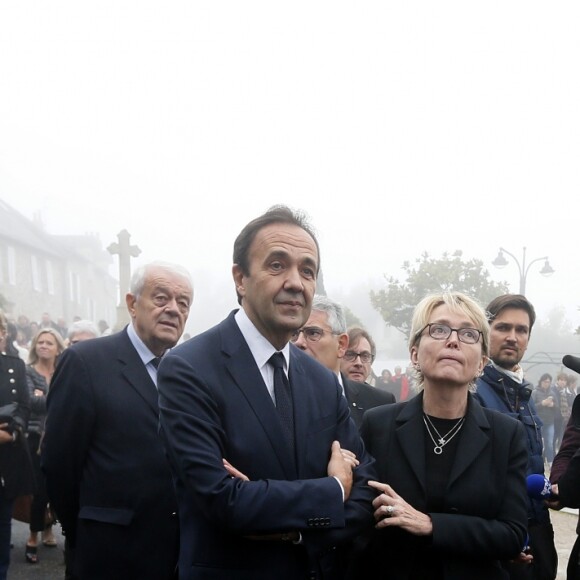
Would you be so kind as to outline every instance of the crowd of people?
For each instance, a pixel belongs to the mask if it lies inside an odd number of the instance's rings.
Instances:
[[[56,546],[52,528],[57,518],[65,536],[65,579],[222,580],[300,579],[355,580],[362,578],[458,580],[466,578],[555,580],[558,562],[547,501],[528,496],[525,477],[546,474],[562,439],[562,450],[569,449],[570,433],[562,434],[574,407],[575,383],[573,375],[542,376],[536,389],[527,381],[520,363],[526,351],[535,320],[534,308],[524,296],[505,294],[484,307],[459,291],[427,295],[415,308],[408,342],[410,366],[372,373],[377,347],[365,328],[347,328],[342,305],[315,292],[320,259],[316,235],[300,214],[278,205],[244,226],[234,243],[233,283],[240,307],[218,325],[184,342],[182,336],[194,295],[192,280],[184,267],[157,261],[136,269],[125,301],[132,322],[113,335],[105,323],[52,321],[47,313],[37,325],[21,317],[10,323],[0,316],[0,476],[0,580],[6,577],[10,554],[10,521],[15,498],[33,493],[25,558],[31,565],[40,561],[40,546]]]
[[[8,532],[0,536],[0,578],[6,578],[10,554],[10,522],[14,501],[18,497],[30,497],[31,501],[26,504],[26,517],[29,522],[29,536],[24,547],[24,557],[29,564],[36,564],[39,560],[38,543],[48,548],[56,548],[57,544],[52,528],[57,518],[51,508],[40,463],[40,446],[44,430],[47,396],[59,357],[67,347],[79,341],[98,337],[109,331],[106,323],[102,320],[98,328],[93,322],[76,318],[68,329],[61,318],[55,324],[48,313],[43,313],[40,323],[31,322],[23,314],[16,320],[9,320],[0,313],[0,343],[2,354],[1,360],[8,362],[3,376],[6,380],[6,389],[1,393],[2,401],[15,405],[13,413],[19,422],[6,421],[6,426],[15,438],[13,448],[0,447],[1,480],[6,481],[8,474],[15,479],[15,487],[6,500],[3,524],[7,526]],[[13,459],[16,453],[19,457],[18,466]],[[11,455],[11,461],[4,461],[6,455]],[[3,432],[0,426],[0,444]]]

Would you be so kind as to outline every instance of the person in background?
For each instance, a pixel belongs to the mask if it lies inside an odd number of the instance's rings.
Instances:
[[[13,322],[7,322],[7,328],[6,345],[10,350],[14,349],[12,355],[15,351],[25,364],[28,360],[29,356],[29,350],[25,347],[20,344],[18,340],[18,330],[16,326]]]
[[[80,320],[72,323],[68,331],[68,341],[70,346],[82,341],[96,338],[100,336],[100,332],[93,322],[89,320]]]
[[[344,355],[341,362],[341,372],[349,379],[356,382],[367,382],[372,374],[372,364],[376,355],[376,346],[373,339],[367,331],[362,328],[357,327],[353,327],[348,330],[348,342],[349,346]]]
[[[526,475],[544,474],[544,464],[542,446],[542,423],[531,396],[534,387],[526,380],[520,363],[528,347],[532,329],[536,319],[534,307],[524,295],[504,294],[493,299],[486,308],[491,328],[490,359],[477,383],[476,397],[483,406],[496,410],[517,420],[522,424],[526,432],[528,463]],[[554,533],[547,507],[542,500],[528,498],[528,548],[512,561],[501,562],[512,580],[553,580],[557,572],[557,554],[554,543]]]
[[[542,429],[544,452],[544,457],[549,469],[555,456],[554,448],[555,428],[557,416],[559,415],[559,408],[557,402],[557,396],[552,385],[552,376],[548,373],[543,373],[540,378],[537,385],[532,392],[532,398],[536,407],[538,415],[542,422]]]
[[[98,321],[98,327],[100,332],[100,336],[106,336],[110,335],[112,331],[107,322],[103,319]]]
[[[374,501],[376,529],[369,545],[360,558],[359,578],[394,580],[422,579],[437,580],[502,580],[508,577],[499,560],[515,557],[520,551],[526,539],[527,507],[525,473],[527,458],[524,429],[520,423],[502,414],[482,407],[470,392],[487,361],[490,331],[484,310],[468,296],[457,292],[427,296],[417,305],[413,315],[409,343],[411,361],[415,368],[420,394],[406,402],[374,408],[365,413],[361,434],[368,451],[375,458],[380,481],[370,481],[369,485],[379,493]]]
[[[30,396],[31,413],[27,433],[28,446],[35,474],[36,488],[32,501],[29,527],[30,531],[26,544],[25,555],[26,561],[31,564],[38,564],[38,533],[41,532],[41,539],[43,546],[51,548],[57,547],[57,543],[52,530],[52,521],[47,521],[48,499],[44,479],[40,467],[40,444],[43,433],[46,413],[46,399],[59,356],[66,349],[63,339],[57,331],[49,326],[40,330],[32,340],[30,349],[29,362],[26,368],[27,379]]]
[[[39,329],[45,329],[49,328],[58,331],[57,326],[57,324],[52,320],[50,315],[48,312],[44,312],[41,317],[41,321],[39,327]]]
[[[68,335],[68,329],[67,324],[64,318],[63,317],[59,317],[56,322],[54,327],[60,335],[64,338]]]
[[[31,343],[33,338],[37,335],[40,328],[38,323],[34,321],[31,321],[29,325],[30,333],[31,338],[30,339],[29,346]]]
[[[398,402],[403,402],[409,398],[409,385],[408,380],[406,374],[403,374],[401,366],[397,365],[394,369],[394,374],[391,380],[393,387],[393,392],[394,392]]]
[[[292,580],[340,578],[344,571],[345,546],[372,524],[371,501],[373,493],[365,483],[374,474],[373,461],[365,451],[335,374],[290,343],[291,336],[309,320],[320,262],[317,240],[302,216],[283,206],[275,206],[246,225],[234,242],[232,275],[240,308],[215,327],[174,348],[159,367],[160,431],[172,466],[179,500],[181,543],[179,571],[181,580],[208,578],[215,580]]]
[[[394,403],[395,399],[394,395],[370,386],[364,383],[352,381],[340,372],[341,361],[348,347],[348,338],[346,322],[342,306],[325,296],[315,295],[313,300],[311,313],[309,318],[303,327],[293,333],[291,340],[296,346],[320,362],[336,375],[347,399],[351,415],[357,427],[361,427],[364,411],[379,405]]]
[[[49,498],[65,533],[67,549],[68,576],[85,580],[121,579],[126,580],[174,580],[178,554],[179,534],[175,493],[167,457],[158,433],[158,414],[157,369],[161,359],[177,342],[183,331],[194,296],[190,275],[184,268],[163,262],[153,262],[140,267],[134,273],[125,300],[132,322],[119,333],[77,343],[65,351],[56,369],[47,402],[48,409],[41,457]]]
[[[556,379],[556,383],[553,390],[556,397],[556,405],[559,412],[556,414],[554,438],[554,452],[557,453],[561,443],[564,431],[570,417],[573,401],[575,397],[575,393],[571,392],[568,387],[569,375],[563,372],[558,372]]]
[[[11,523],[14,500],[17,496],[31,494],[33,490],[33,475],[25,439],[25,434],[30,410],[25,365],[12,346],[7,336],[7,321],[4,314],[0,311],[0,482],[0,580],[6,580],[10,562],[11,542]]]
[[[410,364],[406,367],[405,374],[407,379],[408,387],[408,400],[417,394],[416,383],[416,377],[414,372],[414,368],[412,364]]]
[[[33,335],[31,331],[30,322],[27,316],[20,314],[17,319],[16,324],[18,332],[21,333],[20,344],[22,346],[27,346],[29,345]]]
[[[392,377],[392,373],[387,369],[383,369],[380,376],[377,379],[375,383],[375,387],[386,391],[390,392],[390,385]]]

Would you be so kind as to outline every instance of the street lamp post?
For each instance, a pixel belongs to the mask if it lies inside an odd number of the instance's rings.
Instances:
[[[535,263],[544,260],[544,265],[540,271],[540,274],[547,276],[555,272],[549,263],[548,257],[546,256],[534,259],[526,265],[526,247],[523,247],[523,255],[521,263],[514,255],[504,248],[500,247],[498,255],[493,261],[492,264],[499,268],[506,266],[508,262],[505,257],[504,253],[511,257],[515,262],[518,267],[520,279],[520,294],[525,296],[526,286],[526,279],[531,266]]]

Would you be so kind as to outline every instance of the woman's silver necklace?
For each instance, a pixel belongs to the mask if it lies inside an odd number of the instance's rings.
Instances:
[[[429,435],[434,445],[434,449],[433,450],[436,455],[440,455],[442,453],[443,449],[457,434],[461,429],[465,420],[465,416],[457,420],[457,421],[449,431],[443,436],[438,431],[427,414],[423,412],[423,420]],[[437,440],[434,435],[434,433],[437,437]]]

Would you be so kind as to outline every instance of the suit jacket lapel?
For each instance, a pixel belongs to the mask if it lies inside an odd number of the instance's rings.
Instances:
[[[124,377],[132,388],[140,395],[157,415],[159,411],[158,404],[158,395],[156,387],[151,378],[146,368],[130,340],[126,331],[119,333],[118,358],[121,368],[121,372]]]
[[[490,426],[488,421],[480,405],[469,395],[468,407],[466,420],[461,433],[453,466],[450,475],[448,486],[452,485],[464,472],[472,463],[476,461],[481,454],[482,450],[489,444],[489,438],[488,434]]]
[[[353,406],[353,403],[357,405],[359,404],[360,384],[354,381],[350,381],[345,375],[341,373],[342,381],[344,392],[346,398],[349,403],[349,407]]]
[[[232,380],[243,393],[270,442],[274,451],[287,478],[293,480],[296,476],[294,466],[296,461],[292,456],[290,448],[286,442],[275,406],[249,348],[234,319],[234,312],[223,322],[220,329],[222,340],[222,351],[225,356],[224,364]],[[294,408],[296,411],[296,397],[294,397]]]
[[[424,427],[422,417],[423,412],[422,407],[423,393],[420,394],[408,401],[399,414],[396,420],[398,425],[395,432],[397,439],[416,478],[421,488],[425,493],[426,469],[424,435]]]

